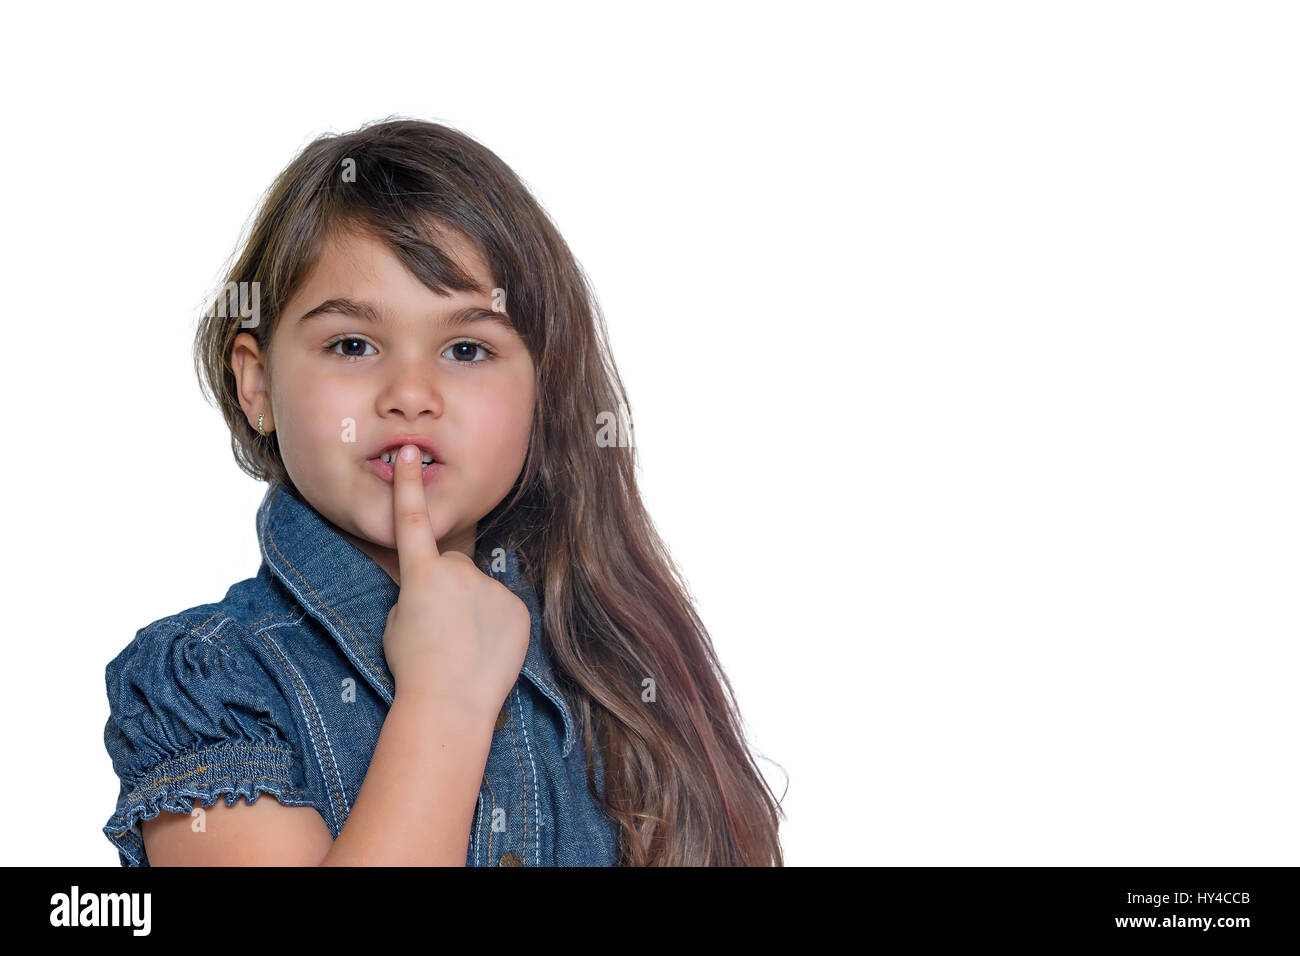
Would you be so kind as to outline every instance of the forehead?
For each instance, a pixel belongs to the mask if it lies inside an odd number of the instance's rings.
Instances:
[[[430,297],[443,298],[420,282],[403,264],[390,247],[376,236],[360,228],[339,227],[326,236],[320,254],[291,300],[288,311],[310,308],[307,299],[340,294],[358,295],[382,291],[385,297],[412,302]],[[434,226],[425,232],[426,237],[471,277],[480,291],[449,290],[453,299],[490,297],[494,281],[488,264],[474,243],[458,231]],[[402,301],[394,301],[393,306],[401,308]]]

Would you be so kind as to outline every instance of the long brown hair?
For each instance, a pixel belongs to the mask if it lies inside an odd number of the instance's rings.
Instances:
[[[512,492],[478,524],[478,548],[503,540],[516,550],[543,607],[544,627],[560,687],[575,705],[587,754],[589,791],[619,823],[620,862],[626,865],[784,865],[777,827],[784,814],[749,752],[733,692],[684,581],[644,506],[636,483],[634,443],[607,440],[631,425],[630,404],[609,349],[605,321],[587,278],[547,214],[511,169],[495,154],[460,131],[421,120],[391,119],[315,139],[284,169],[267,192],[221,286],[258,282],[259,322],[244,329],[219,299],[201,320],[195,342],[195,370],[229,425],[236,461],[252,477],[293,487],[274,438],[258,435],[241,410],[229,361],[234,336],[251,331],[268,357],[272,331],[296,287],[311,269],[333,229],[360,228],[384,242],[422,284],[434,291],[482,291],[437,244],[437,231],[452,228],[476,243],[506,299],[508,317],[532,354],[537,374],[534,424],[525,463]],[[594,785],[591,732],[596,733],[606,782],[603,798]]]

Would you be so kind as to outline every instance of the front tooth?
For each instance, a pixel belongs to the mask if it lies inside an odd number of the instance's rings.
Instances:
[[[395,463],[396,452],[383,452],[380,456],[381,460],[391,465]],[[427,465],[433,463],[435,459],[427,452],[422,454],[422,465]]]

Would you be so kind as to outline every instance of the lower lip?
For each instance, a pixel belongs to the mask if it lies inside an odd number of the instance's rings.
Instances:
[[[389,484],[393,484],[395,476],[394,466],[379,459],[367,459],[366,465],[376,475]],[[435,481],[445,468],[445,463],[435,462],[421,468],[421,475],[424,485],[428,485]]]

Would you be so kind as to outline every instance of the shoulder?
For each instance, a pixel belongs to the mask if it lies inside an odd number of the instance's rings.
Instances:
[[[170,664],[178,675],[186,673],[200,662],[236,669],[248,660],[257,637],[265,632],[301,621],[304,613],[300,607],[287,601],[272,588],[263,575],[234,584],[220,601],[194,606],[160,618],[139,629],[131,641],[117,653],[107,665],[106,675],[111,697],[112,685],[126,673]]]
[[[136,665],[145,659],[179,649],[201,647],[233,654],[232,644],[242,643],[249,633],[243,623],[219,604],[197,606],[162,617],[140,628],[130,642],[118,652],[108,665],[109,673]]]
[[[272,622],[253,620],[222,603],[196,606],[158,619],[139,629],[131,641],[114,656],[104,670],[110,714],[106,735],[117,770],[140,770],[176,746],[214,740],[235,739],[245,743],[269,743],[277,736],[278,689],[266,673],[255,643],[259,627]]]
[[[139,629],[129,643],[114,655],[105,668],[105,683],[113,718],[146,717],[138,705],[143,700],[150,702],[150,716],[157,720],[167,716],[192,718],[221,705],[257,703],[261,695],[268,711],[275,685],[266,674],[265,634],[301,622],[305,612],[274,589],[268,576],[261,574],[233,585],[220,601],[193,606],[157,619]]]

